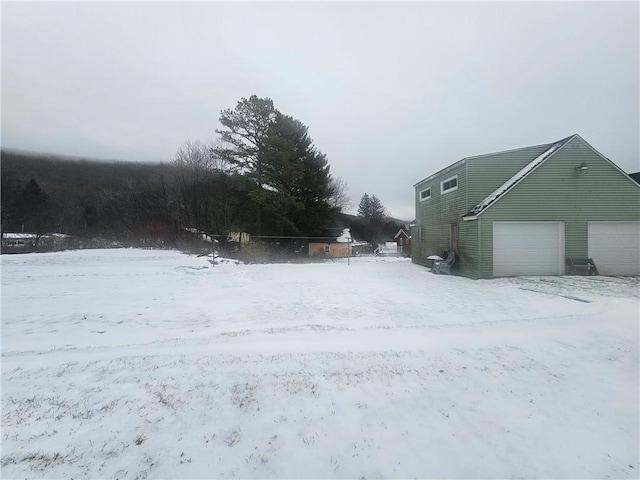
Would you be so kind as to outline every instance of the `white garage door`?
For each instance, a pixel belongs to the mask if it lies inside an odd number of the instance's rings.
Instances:
[[[588,222],[588,256],[593,259],[600,274],[605,275],[640,275],[640,222]]]
[[[564,273],[564,224],[560,222],[493,222],[493,276],[544,275],[560,275]]]

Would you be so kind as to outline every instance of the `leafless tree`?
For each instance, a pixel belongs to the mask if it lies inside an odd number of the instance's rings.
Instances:
[[[175,155],[173,162],[182,174],[192,180],[200,180],[212,171],[228,171],[228,166],[226,161],[213,153],[217,147],[219,142],[209,141],[207,142],[187,140],[178,150]]]
[[[348,194],[348,185],[345,179],[341,177],[333,177],[331,183],[332,193],[330,199],[330,203],[332,207],[338,210],[343,212],[348,209],[352,206],[352,202],[350,197]]]

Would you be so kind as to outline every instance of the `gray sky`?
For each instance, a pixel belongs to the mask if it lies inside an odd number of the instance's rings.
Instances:
[[[234,2],[3,3],[1,7],[2,39],[2,146],[88,157],[142,161],[169,161],[185,140],[215,140],[220,110],[234,107],[239,99],[254,94],[272,99],[279,110],[306,123],[317,147],[328,156],[333,175],[345,178],[355,208],[364,192],[377,195],[393,216],[409,220],[414,218],[413,183],[466,156],[551,142],[577,133],[628,173],[640,170],[639,3],[407,2]]]

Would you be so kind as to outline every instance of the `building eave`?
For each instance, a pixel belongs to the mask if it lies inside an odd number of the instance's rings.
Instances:
[[[416,188],[422,184],[429,181],[438,176],[448,171],[456,168],[466,163],[467,158],[466,157],[444,168],[433,174],[414,184],[414,188]]]

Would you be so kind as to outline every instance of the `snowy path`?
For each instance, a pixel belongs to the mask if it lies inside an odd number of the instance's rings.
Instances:
[[[209,265],[205,259],[168,252],[135,250],[105,250],[2,257],[2,476],[8,478],[98,477],[103,478],[391,478],[505,478],[638,478],[638,359],[639,287],[638,278],[572,277],[521,278],[480,281],[435,275],[405,260],[363,258],[319,264],[293,265]]]

